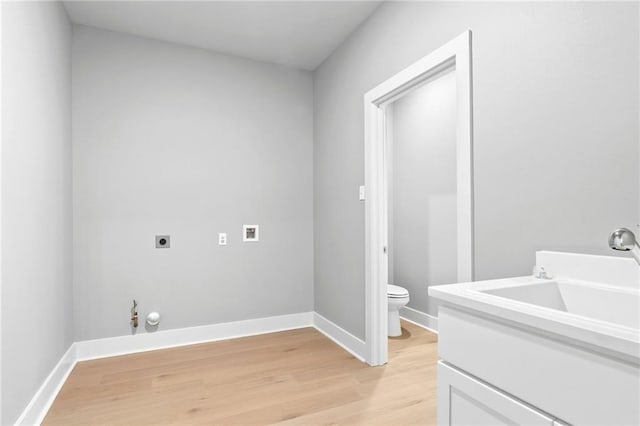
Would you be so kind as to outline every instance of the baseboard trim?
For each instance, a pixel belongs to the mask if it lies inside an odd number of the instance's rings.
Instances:
[[[137,335],[123,336],[75,342],[69,348],[43,383],[16,422],[16,425],[40,425],[77,362],[183,346],[238,338],[308,327],[313,327],[361,361],[365,363],[366,343],[324,317],[314,312],[299,313],[201,326],[159,331],[154,333],[142,333]]]
[[[15,423],[17,425],[39,425],[44,419],[44,418],[59,392],[76,364],[75,343],[72,343],[65,353],[54,367],[52,371],[44,381],[22,413]]]
[[[404,306],[400,311],[400,317],[403,319],[437,334],[438,332],[438,318],[436,317],[411,308]]]
[[[313,323],[315,328],[334,342],[350,353],[360,361],[365,362],[366,347],[366,343],[316,312],[313,312]]]
[[[313,326],[313,312],[308,312],[284,315],[200,326],[159,331],[154,333],[148,333],[76,342],[77,360],[82,361],[129,354],[176,347],[232,339]]]

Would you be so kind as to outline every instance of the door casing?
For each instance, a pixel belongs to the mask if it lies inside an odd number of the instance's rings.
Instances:
[[[458,282],[472,281],[474,277],[473,204],[473,164],[472,149],[473,143],[471,30],[467,30],[457,37],[367,92],[364,97],[365,120],[365,236],[366,332],[365,336],[366,350],[365,361],[373,366],[386,364],[388,357],[387,339],[388,317],[387,295],[388,259],[387,249],[388,241],[388,209],[387,194],[388,180],[386,167],[387,149],[385,142],[386,124],[385,108],[392,102],[445,70],[455,67],[456,77],[456,115],[457,219],[457,274]]]

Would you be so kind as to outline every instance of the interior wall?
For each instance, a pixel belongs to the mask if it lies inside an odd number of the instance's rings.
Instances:
[[[2,213],[1,332],[2,424],[13,424],[56,364],[73,342],[72,268],[71,124],[71,27],[61,2],[2,2],[2,128],[1,181]]]
[[[531,274],[535,250],[545,249],[621,255],[608,249],[607,238],[611,230],[622,225],[636,230],[639,217],[638,164],[638,3],[584,2],[490,3],[480,2],[390,2],[384,4],[314,72],[314,302],[316,311],[361,339],[365,334],[364,204],[358,201],[356,188],[364,183],[363,95],[373,87],[470,28],[473,33],[475,268],[476,280]]]
[[[410,295],[408,307],[437,317],[437,305],[428,297],[427,290],[429,286],[457,282],[457,188],[456,127],[456,70],[450,70],[404,96],[387,107],[392,110],[387,128],[390,157],[386,163],[391,165],[386,172],[390,182],[388,194],[389,213],[388,251],[390,283],[406,288]]]
[[[129,318],[132,299],[138,300],[141,320],[137,333],[146,333],[144,318],[149,311],[160,311],[162,318],[159,329],[186,327],[302,312],[312,311],[313,254],[312,191],[313,86],[311,73],[209,52],[203,50],[75,25],[73,43],[74,292],[75,296],[76,340],[132,334]],[[259,224],[260,242],[242,242],[242,224]],[[155,249],[155,235],[170,234],[170,249]],[[219,231],[228,233],[228,246],[219,246],[217,242]]]

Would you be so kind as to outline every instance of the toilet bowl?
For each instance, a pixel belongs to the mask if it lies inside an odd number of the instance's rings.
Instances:
[[[399,286],[388,284],[387,288],[388,306],[388,337],[396,337],[402,334],[400,321],[399,310],[408,303],[410,299],[408,290]]]

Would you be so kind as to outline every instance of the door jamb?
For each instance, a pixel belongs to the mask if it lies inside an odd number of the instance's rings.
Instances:
[[[473,143],[471,31],[467,30],[457,37],[364,94],[365,120],[365,246],[366,348],[365,361],[373,366],[386,364],[388,357],[387,339],[388,317],[387,294],[386,288],[388,271],[387,250],[388,239],[387,206],[387,180],[385,162],[386,153],[385,138],[385,106],[397,99],[435,75],[455,65],[456,73],[456,106],[457,214],[458,263],[457,276],[459,282],[472,281],[474,277],[473,204],[473,164],[472,149]]]

